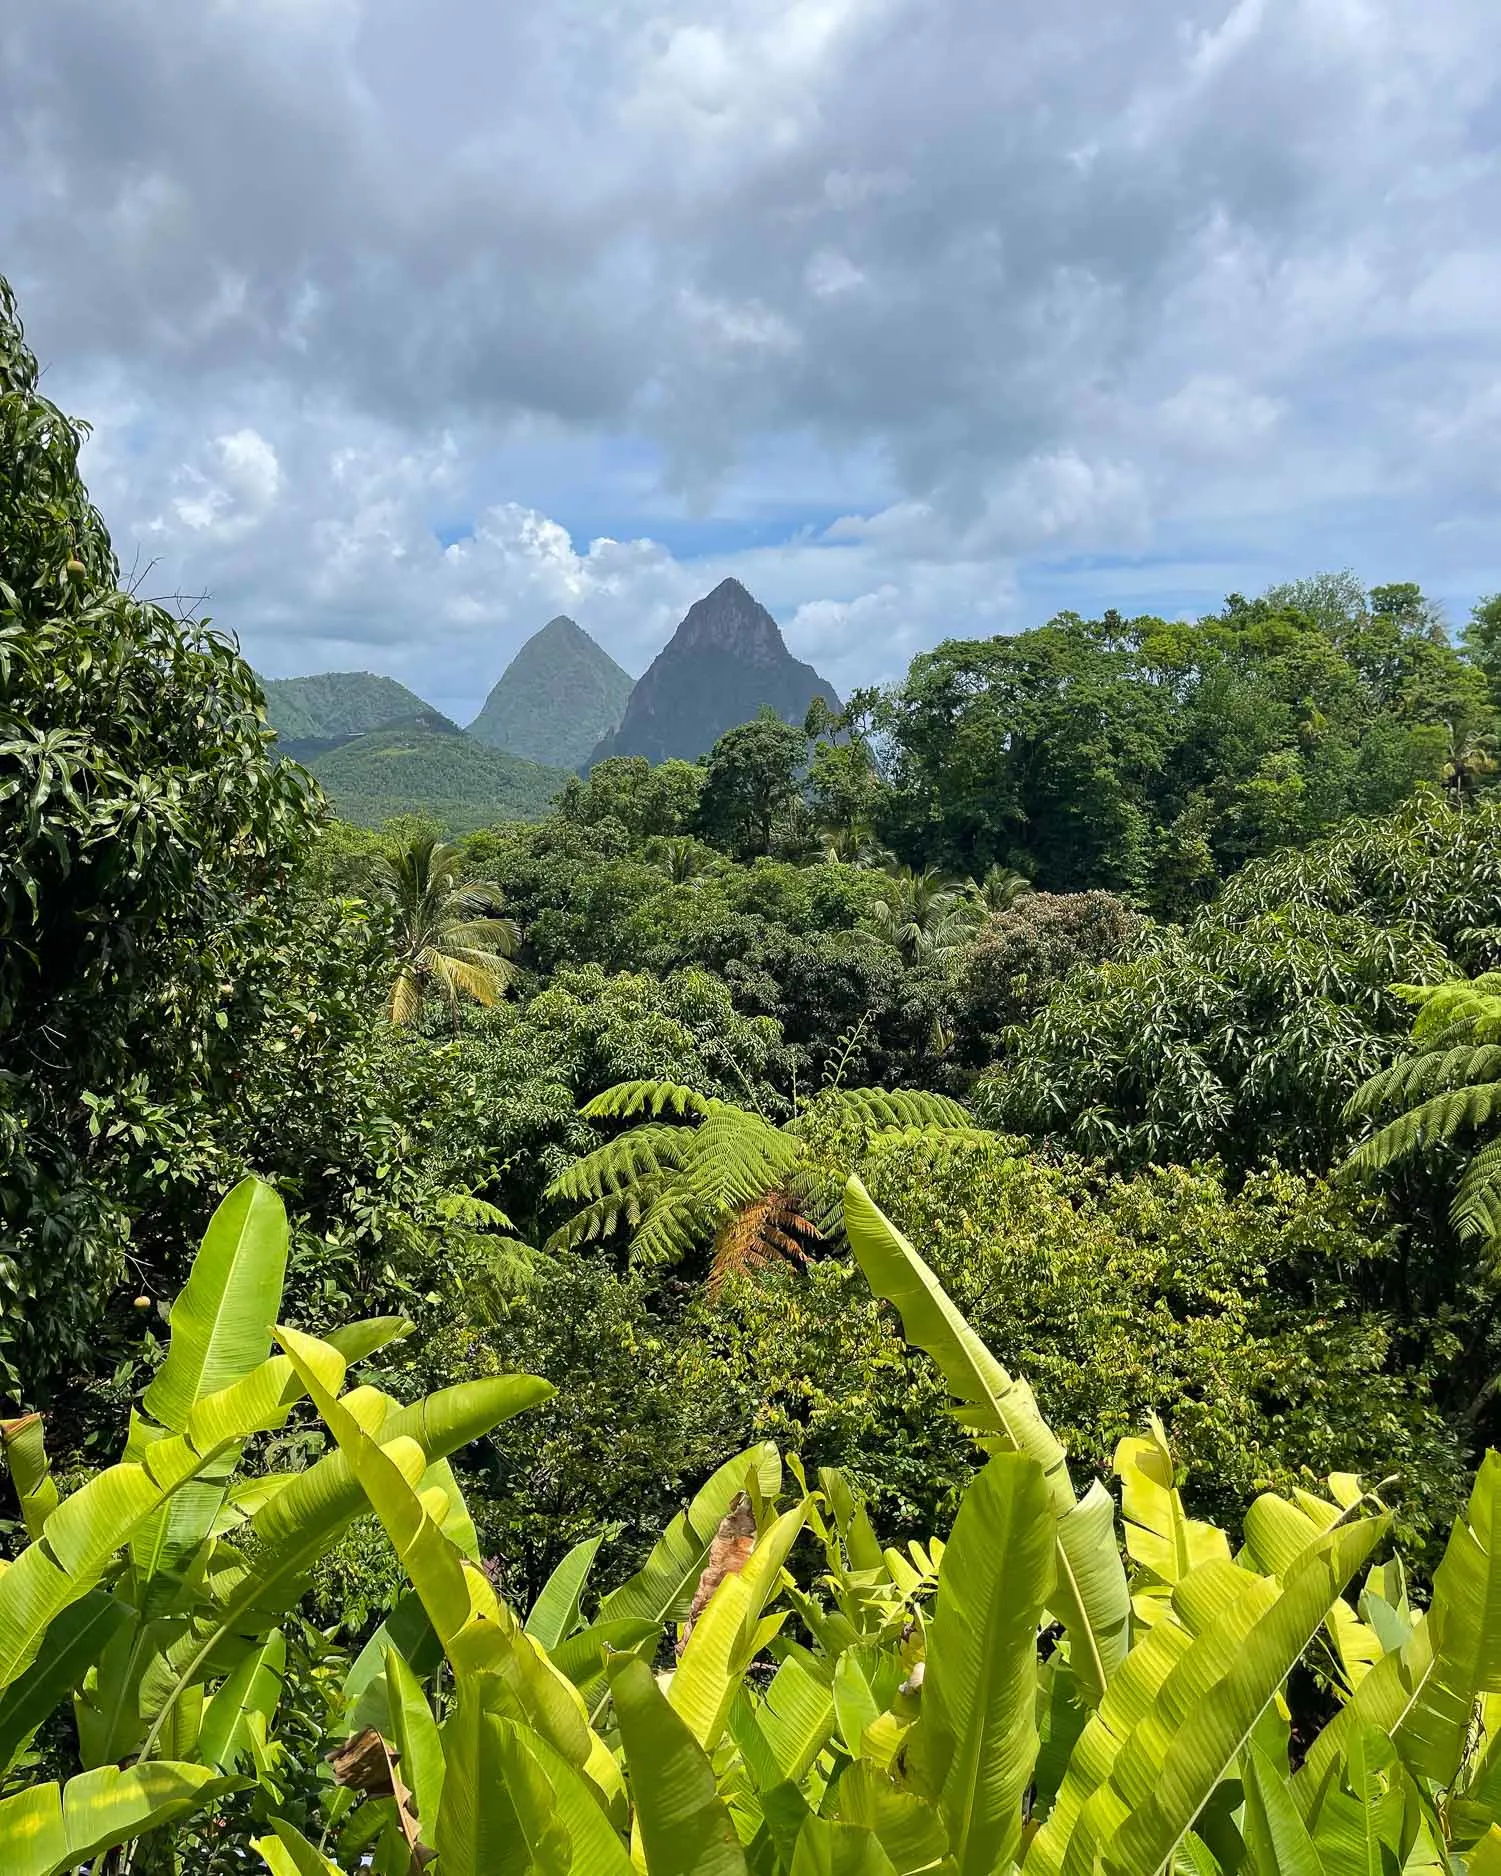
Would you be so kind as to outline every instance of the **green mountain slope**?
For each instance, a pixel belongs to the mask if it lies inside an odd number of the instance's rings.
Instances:
[[[502,820],[542,818],[554,796],[567,780],[569,771],[548,767],[484,745],[453,726],[435,729],[436,713],[427,713],[411,724],[372,731],[313,756],[307,763],[341,817],[359,825],[377,826],[401,813],[424,813],[452,832],[461,833]]]
[[[488,696],[469,732],[484,742],[536,761],[576,768],[584,762],[599,741],[619,727],[634,680],[572,619],[559,615],[524,643]]]
[[[366,672],[331,672],[289,679],[260,679],[267,703],[268,720],[282,742],[349,736],[387,727],[432,708],[402,684],[390,678]]]

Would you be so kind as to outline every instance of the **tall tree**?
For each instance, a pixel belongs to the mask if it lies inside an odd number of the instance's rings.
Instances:
[[[51,1371],[89,1359],[101,1303],[120,1276],[129,1222],[158,1154],[152,1135],[175,1136],[174,1103],[228,1102],[275,963],[285,885],[317,822],[316,793],[301,772],[273,757],[257,679],[228,639],[122,590],[109,536],[80,479],[77,458],[84,431],[43,397],[9,287],[0,280],[0,1062],[0,1362],[0,1383],[34,1397]],[[100,1111],[121,1100],[132,1110],[109,1134]]]
[[[698,813],[699,829],[708,840],[741,858],[769,853],[774,826],[799,793],[799,776],[807,754],[807,736],[803,729],[788,724],[768,709],[752,721],[725,732],[710,754]]]

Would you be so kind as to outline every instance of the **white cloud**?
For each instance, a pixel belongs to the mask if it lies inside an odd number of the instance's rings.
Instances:
[[[0,242],[56,397],[98,423],[86,461],[128,562],[137,545],[167,587],[203,591],[267,670],[382,662],[456,708],[471,706],[521,637],[561,608],[640,669],[684,606],[725,572],[739,572],[843,685],[896,670],[914,645],[1127,596],[1174,611],[1321,564],[1426,580],[1460,617],[1477,589],[1501,586],[1494,526],[1501,258],[1501,47],[1492,0],[1144,0],[1113,10],[1077,0],[1000,11],[978,0],[673,0],[605,10],[587,0],[191,4],[193,0],[9,0],[0,15]]]

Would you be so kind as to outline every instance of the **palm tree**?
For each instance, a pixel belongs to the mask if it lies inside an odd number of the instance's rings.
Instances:
[[[1479,776],[1493,772],[1499,767],[1493,739],[1485,732],[1461,731],[1457,724],[1451,722],[1442,771],[1443,786],[1451,792],[1455,807],[1463,810],[1466,790]]]
[[[910,964],[950,956],[972,935],[981,911],[959,884],[930,867],[919,872],[907,867],[889,869],[889,883],[873,900],[859,927],[866,936],[892,944]]]
[[[988,914],[995,915],[1012,909],[1019,900],[1029,895],[1033,890],[1031,883],[1023,874],[993,863],[981,880],[970,879],[967,883],[967,889],[972,899]]]
[[[396,971],[387,1006],[392,1025],[408,1025],[420,1015],[429,988],[440,992],[457,1029],[459,997],[465,995],[488,1007],[497,1002],[519,973],[512,959],[522,940],[518,924],[502,914],[502,888],[490,881],[460,881],[460,856],[453,845],[425,835],[378,857],[374,865],[374,883],[393,908]]]
[[[653,861],[673,884],[688,883],[708,872],[711,854],[701,843],[689,836],[684,835],[665,838],[657,843],[652,855]]]
[[[896,864],[894,855],[877,841],[869,822],[858,821],[828,826],[824,829],[820,859],[829,864],[844,864],[865,868],[890,868]]]

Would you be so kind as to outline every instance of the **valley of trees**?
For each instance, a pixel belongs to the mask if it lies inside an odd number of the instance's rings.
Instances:
[[[1457,643],[1419,589],[1320,574],[1188,623],[1105,615],[922,653],[900,685],[729,728],[702,762],[615,757],[563,782],[545,815],[453,831],[382,791],[383,827],[352,826],[267,729],[264,693],[232,640],[128,592],[77,470],[80,431],[42,396],[10,294],[0,286],[0,1385],[9,1491],[0,1521],[0,1876],[437,1871],[437,1876],[1031,1876],[1501,1870],[1501,872],[1501,598],[1481,601]]]

